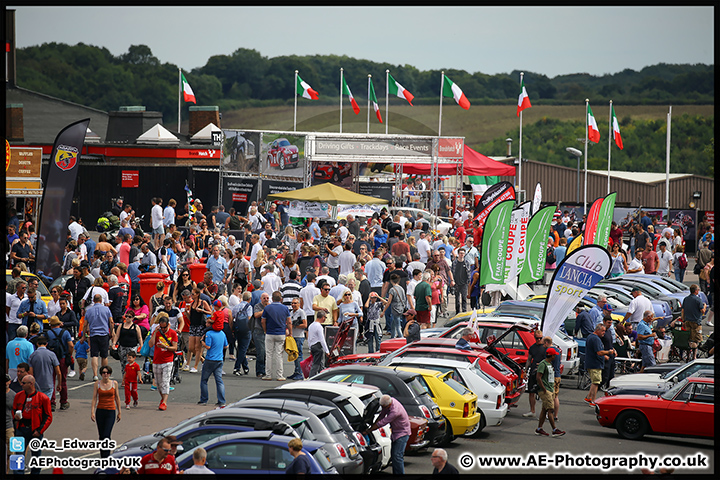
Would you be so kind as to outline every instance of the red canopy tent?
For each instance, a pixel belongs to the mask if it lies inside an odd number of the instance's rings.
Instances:
[[[464,144],[464,153],[463,174],[475,176],[516,176],[516,168],[494,160],[474,150],[468,146]],[[430,175],[431,171],[431,164],[403,164],[403,174],[411,174]],[[456,164],[438,164],[438,175],[457,175],[457,168]],[[399,164],[395,164],[395,172],[399,171]]]

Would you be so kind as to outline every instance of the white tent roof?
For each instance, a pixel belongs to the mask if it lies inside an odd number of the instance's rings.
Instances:
[[[191,142],[208,142],[212,141],[212,132],[221,132],[222,130],[218,127],[212,123],[210,123],[191,137]]]
[[[610,174],[611,177],[643,183],[650,183],[665,182],[666,178],[666,173],[640,172],[614,171],[611,169]],[[676,173],[672,173],[668,175],[670,180],[691,176],[691,174]],[[608,176],[607,170],[587,170],[590,172],[600,175]]]
[[[137,138],[136,142],[140,144],[179,144],[179,139],[158,123]]]

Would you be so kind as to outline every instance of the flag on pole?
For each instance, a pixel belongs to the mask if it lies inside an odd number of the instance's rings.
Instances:
[[[477,310],[474,309],[471,315],[471,316],[470,320],[468,324],[476,338],[472,339],[477,343],[481,342],[480,341],[480,335],[479,331],[478,324]]]
[[[414,99],[414,95],[413,95],[408,91],[392,77],[392,75],[388,74],[388,92],[395,95],[400,98],[406,99],[412,107],[412,100]]]
[[[467,110],[470,108],[470,103],[463,92],[458,85],[453,82],[446,76],[444,76],[443,89],[443,97],[453,97],[456,103],[464,109]]]
[[[588,103],[587,112],[588,136],[589,141],[597,144],[600,140],[600,133],[596,123],[595,118]]]
[[[383,123],[379,107],[373,85],[371,80],[369,80],[369,98],[377,117],[377,118],[380,123]]]
[[[192,190],[191,190],[186,182],[185,186],[185,190],[187,195],[188,211],[190,215],[194,215],[196,211],[196,209],[194,205],[194,200]]]
[[[360,109],[344,77],[343,78],[343,93],[348,95],[350,101],[354,112],[356,115],[360,113]]]
[[[518,98],[517,116],[519,117],[521,111],[528,108],[532,107],[526,90],[524,86],[524,80],[521,80],[521,92]]]
[[[301,79],[299,75],[297,77],[296,93],[304,98],[314,100],[318,100],[319,96],[317,91],[316,91],[308,84]]]
[[[611,107],[612,111],[612,122],[613,134],[613,138],[618,148],[623,149],[623,144],[619,128],[619,126],[614,109],[614,107]]]
[[[191,102],[196,104],[196,99],[193,91],[191,87],[182,73],[181,74],[182,85],[183,91],[183,97],[185,102]]]

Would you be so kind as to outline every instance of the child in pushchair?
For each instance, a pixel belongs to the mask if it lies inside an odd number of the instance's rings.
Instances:
[[[176,351],[174,355],[172,371],[170,383],[172,385],[181,383],[182,379],[180,374],[183,363],[183,353],[180,351]],[[154,389],[156,388],[152,366],[152,356],[150,356],[145,358],[142,374],[143,383],[152,383]],[[174,388],[170,387],[172,391]]]

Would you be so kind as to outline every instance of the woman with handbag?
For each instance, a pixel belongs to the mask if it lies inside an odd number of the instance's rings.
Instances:
[[[140,327],[133,323],[134,315],[132,311],[129,310],[125,312],[123,324],[116,326],[115,332],[113,336],[112,344],[117,350],[121,365],[123,378],[125,373],[125,367],[127,363],[127,353],[131,350],[136,350],[143,344]]]
[[[128,310],[132,312],[134,316],[133,322],[140,327],[143,339],[144,339],[148,332],[150,327],[148,316],[149,316],[149,310],[142,297],[138,294],[134,294],[131,299],[131,305]]]

